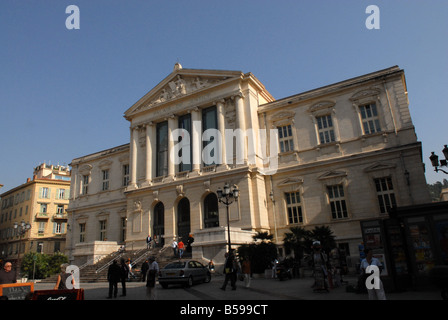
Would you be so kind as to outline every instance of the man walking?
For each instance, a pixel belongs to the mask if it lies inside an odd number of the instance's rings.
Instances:
[[[112,293],[114,298],[118,297],[117,296],[118,290],[118,282],[120,281],[121,277],[121,270],[116,260],[113,260],[113,262],[109,267],[107,277],[107,279],[109,283],[109,293],[107,297],[108,299],[112,298]]]
[[[159,270],[159,266],[154,257],[152,255],[149,259],[149,267],[147,275],[147,281],[146,288],[147,288],[146,292],[146,296],[148,300],[156,300],[156,285],[155,287],[156,282],[156,278],[158,274]]]
[[[225,279],[223,285],[219,288],[224,291],[226,288],[228,282],[230,279],[232,290],[236,290],[236,274],[238,270],[236,266],[233,251],[231,251],[230,254],[228,253],[225,254],[226,259],[224,265],[224,269]]]

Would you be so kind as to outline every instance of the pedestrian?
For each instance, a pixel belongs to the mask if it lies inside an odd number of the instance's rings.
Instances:
[[[342,284],[342,275],[341,277],[342,269],[342,265],[341,263],[339,249],[337,248],[333,248],[330,252],[329,256],[329,260],[331,268],[330,273],[331,271],[332,275],[333,285],[336,287],[340,287]]]
[[[173,251],[174,257],[177,257],[178,253],[177,251],[178,249],[178,244],[176,240],[174,238],[172,244],[172,246],[171,244]]]
[[[177,248],[178,248],[179,258],[181,259],[184,252],[184,248],[185,248],[184,244],[181,239],[178,243]]]
[[[378,259],[373,257],[373,250],[367,247],[364,251],[365,255],[365,259],[361,260],[361,265],[360,267],[362,274],[369,274],[366,269],[370,266],[374,266],[378,267],[380,274],[383,268],[381,263]],[[383,284],[379,277],[373,281],[378,281],[378,290],[374,287],[370,289],[367,286],[367,289],[369,300],[386,300],[386,297],[384,289]]]
[[[15,283],[17,282],[16,277],[16,273],[13,269],[12,271],[12,263],[8,261],[4,264],[4,265],[2,269],[0,271],[0,284],[10,284]]]
[[[151,240],[152,240],[150,235],[148,235],[146,239],[147,249],[150,249],[151,247]]]
[[[129,269],[123,258],[122,257],[120,261],[121,275],[122,293],[121,297],[122,296],[126,296],[126,281],[128,277]]]
[[[230,279],[232,290],[236,290],[236,275],[238,270],[235,267],[233,251],[229,253],[226,252],[225,257],[224,269],[225,279],[223,285],[219,288],[224,291]]]
[[[132,271],[132,264],[130,259],[129,257],[126,263],[128,267],[128,280],[131,280],[131,278],[135,278],[135,276],[133,272]]]
[[[60,274],[59,274],[55,285],[54,290],[61,290],[74,289],[75,287],[75,282],[74,277],[72,277],[71,282],[71,288],[67,287],[67,279],[72,276],[71,273],[67,273],[66,270],[69,265],[70,264],[65,263],[60,265],[61,270]]]
[[[211,259],[208,264],[208,269],[209,267],[210,272],[214,272],[215,270],[215,266],[212,259]]]
[[[157,297],[156,292],[156,278],[159,272],[159,266],[157,262],[156,263],[155,258],[156,257],[152,256],[149,259],[149,268],[147,272],[146,296],[148,300],[156,300]]]
[[[277,278],[277,271],[278,261],[275,257],[271,263],[272,269],[272,275],[271,273],[272,278]]]
[[[148,260],[147,258],[143,264],[142,265],[141,270],[142,280],[140,281],[145,282],[146,280],[147,272],[149,268],[149,265]]]
[[[251,265],[249,258],[246,256],[245,256],[241,265],[242,273],[244,276],[245,287],[248,288],[250,287]]]
[[[192,246],[191,246],[194,241],[194,238],[192,234],[189,234],[187,241],[186,252],[191,253],[192,251]]]
[[[107,298],[109,299],[113,297],[115,298],[117,297],[118,289],[118,283],[121,279],[121,274],[122,272],[116,260],[113,260],[112,264],[109,266],[108,270],[107,279],[109,283],[109,289]]]
[[[314,287],[314,292],[329,292],[328,287],[327,281],[328,269],[328,260],[326,255],[321,249],[321,245],[320,241],[313,241],[313,248],[314,252],[312,257],[314,276],[315,280]]]

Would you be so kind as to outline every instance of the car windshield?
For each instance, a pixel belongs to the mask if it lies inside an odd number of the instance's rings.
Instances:
[[[173,262],[175,263],[171,263],[166,266],[165,265],[165,269],[181,269],[185,267],[185,262]]]

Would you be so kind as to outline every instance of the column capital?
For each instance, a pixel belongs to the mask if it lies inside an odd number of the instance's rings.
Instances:
[[[238,92],[234,94],[231,96],[232,101],[233,100],[235,100],[237,98],[243,98],[245,97],[243,93],[242,92]]]
[[[221,99],[219,99],[215,101],[214,102],[215,105],[222,104],[224,104],[226,100],[223,98]]]

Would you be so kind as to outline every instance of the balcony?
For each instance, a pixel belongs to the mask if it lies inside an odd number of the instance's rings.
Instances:
[[[67,213],[63,212],[65,213],[57,213],[53,215],[53,220],[67,220],[68,218],[68,217]]]
[[[38,212],[37,214],[36,212],[35,218],[38,219],[48,219],[49,217],[48,213],[46,212]]]

